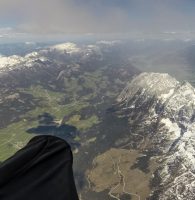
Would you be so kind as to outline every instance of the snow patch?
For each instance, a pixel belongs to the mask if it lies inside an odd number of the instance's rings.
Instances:
[[[160,95],[160,99],[161,97],[164,101],[165,100],[169,98],[173,95],[174,91],[173,87],[172,89],[170,89],[169,93],[163,94]]]
[[[169,130],[170,134],[170,140],[174,140],[180,137],[181,133],[181,129],[179,127],[177,123],[175,123],[171,122],[169,118],[164,118],[160,121],[164,124],[165,124],[166,128]]]

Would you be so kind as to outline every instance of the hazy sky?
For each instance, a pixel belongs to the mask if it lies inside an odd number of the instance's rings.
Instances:
[[[55,34],[105,34],[126,33],[138,31],[152,32],[186,30],[184,31],[195,30],[195,0],[0,0],[0,38],[10,34],[16,34],[20,35],[28,33],[31,34],[42,34],[46,35]]]

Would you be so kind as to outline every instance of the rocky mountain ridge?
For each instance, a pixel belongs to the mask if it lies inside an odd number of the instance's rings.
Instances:
[[[195,89],[187,82],[181,83],[167,74],[153,73],[142,73],[132,80],[117,98],[117,111],[119,115],[128,117],[132,133],[131,136],[135,142],[134,147],[151,152],[153,156],[160,157],[159,162],[159,167],[154,176],[153,180],[158,178],[158,186],[153,186],[153,192],[150,199],[169,200],[175,199],[190,200],[194,199],[195,193],[195,112]]]

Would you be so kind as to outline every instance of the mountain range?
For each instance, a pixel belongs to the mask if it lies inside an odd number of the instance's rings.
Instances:
[[[167,73],[142,72],[132,65],[130,61],[121,51],[120,41],[100,41],[93,44],[85,44],[66,43],[54,45],[50,45],[22,56],[23,55],[0,56],[0,138],[2,142],[0,146],[0,160],[3,160],[25,145],[29,138],[37,134],[43,134],[43,131],[59,136],[71,143],[75,160],[75,177],[77,181],[77,186],[81,199],[91,199],[96,200],[109,198],[123,200],[133,199],[162,200],[193,200],[195,195],[195,89],[188,81],[179,81]]]

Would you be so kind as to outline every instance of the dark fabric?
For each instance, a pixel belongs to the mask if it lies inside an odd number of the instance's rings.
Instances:
[[[4,162],[0,166],[0,200],[78,200],[78,198],[75,186],[72,169],[72,161],[73,163],[72,153],[69,145],[63,140],[59,138],[51,136],[36,136],[22,149],[15,154],[15,155]]]

